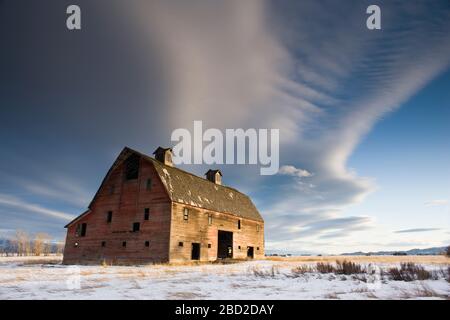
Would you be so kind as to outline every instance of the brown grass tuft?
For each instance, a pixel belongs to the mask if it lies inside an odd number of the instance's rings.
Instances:
[[[406,263],[401,263],[400,268],[395,267],[388,269],[387,273],[390,278],[395,281],[406,281],[425,280],[432,279],[432,273],[426,270],[424,267],[411,262]]]
[[[257,267],[253,267],[251,270],[256,277],[267,278],[274,278],[276,274],[279,274],[279,270],[278,267],[274,266],[272,266],[271,269],[267,270],[262,270]]]
[[[335,273],[336,269],[332,264],[328,263],[319,262],[316,264],[316,268],[317,272],[322,273]]]

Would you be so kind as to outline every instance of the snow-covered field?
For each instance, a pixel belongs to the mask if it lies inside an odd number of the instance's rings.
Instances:
[[[316,272],[297,273],[292,270],[300,265],[316,265],[312,262],[305,263],[294,261],[253,261],[230,264],[216,264],[181,266],[158,265],[125,267],[121,266],[62,266],[58,257],[20,257],[10,258],[0,257],[0,299],[187,299],[450,299],[450,285],[444,277],[437,280],[411,281],[410,282],[389,280],[379,274],[379,270],[399,265],[394,263],[378,263],[370,265],[375,271],[374,275],[357,276],[349,275],[321,274]],[[426,270],[443,272],[448,269],[448,264],[425,264]]]

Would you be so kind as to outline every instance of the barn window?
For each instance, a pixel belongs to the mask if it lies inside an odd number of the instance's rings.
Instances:
[[[139,156],[134,154],[129,157],[126,161],[125,166],[125,176],[126,180],[133,180],[138,178],[139,172],[139,164],[140,158]]]
[[[258,252],[260,250],[258,246],[257,248]]]
[[[187,221],[189,216],[189,210],[188,208],[184,208],[183,213],[183,219]]]
[[[149,220],[150,212],[149,208],[145,208],[144,211],[144,220]]]
[[[107,223],[111,223],[112,221],[112,216],[113,212],[112,211],[108,211],[107,214]]]
[[[178,245],[179,247],[183,247],[183,242],[179,242]]]
[[[238,229],[241,229],[241,220],[238,220]]]
[[[208,224],[211,225],[212,225],[212,218],[213,220],[212,214],[209,214],[208,217]]]
[[[78,224],[76,228],[75,235],[78,237],[82,237],[86,236],[86,234],[87,224],[85,223],[81,223],[83,224]]]
[[[209,242],[208,247],[208,248],[212,248],[210,247],[212,246]]]
[[[81,226],[80,235],[81,237],[85,237],[86,235],[87,228],[87,224],[86,223],[82,223]]]
[[[140,223],[138,222],[134,222],[133,225],[133,232],[138,232],[140,229]]]
[[[145,241],[145,247],[149,247],[150,245],[150,241]]]
[[[115,190],[115,186],[113,185],[111,185],[109,190],[109,194],[111,195],[114,194]]]
[[[102,241],[101,243],[101,247],[105,247],[106,245],[106,241]]]
[[[152,187],[152,182],[151,178],[148,178],[146,182],[146,189],[150,191]]]
[[[238,246],[239,251],[241,248],[241,246]]]
[[[258,223],[256,226],[256,231],[259,232],[260,231],[260,227]]]
[[[122,243],[122,247],[126,247],[127,243],[128,242],[124,241]]]

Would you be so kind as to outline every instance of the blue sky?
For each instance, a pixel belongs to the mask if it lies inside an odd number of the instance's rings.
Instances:
[[[71,2],[41,1],[37,4],[9,0],[0,2],[0,103],[0,235],[11,236],[18,227],[32,233],[45,231],[60,240],[65,236],[64,224],[72,217],[84,211],[109,167],[125,145],[150,155],[157,146],[170,146],[170,133],[177,128],[192,128],[193,120],[202,120],[206,128],[280,128],[280,165],[310,172],[312,176],[302,176],[286,170],[275,176],[261,177],[257,166],[218,166],[224,174],[224,183],[249,193],[266,220],[266,247],[270,250],[335,253],[362,250],[392,250],[447,245],[450,241],[450,179],[448,138],[450,129],[450,9],[447,1],[381,1],[382,30],[370,31],[365,27],[367,1],[189,1],[78,1],[82,11],[82,30],[73,32],[65,29],[65,9]],[[206,171],[207,165],[182,167],[200,175]]]

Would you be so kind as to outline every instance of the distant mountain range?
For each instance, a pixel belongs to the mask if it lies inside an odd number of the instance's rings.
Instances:
[[[388,251],[366,252],[361,252],[343,253],[340,255],[438,255],[443,254],[446,250],[447,247],[431,247],[433,248],[419,249],[413,249],[405,251]]]
[[[362,255],[362,256],[367,255],[440,255],[446,252],[446,247],[431,247],[433,248],[419,249],[415,249],[400,251],[387,251],[365,252],[359,251],[357,252],[343,253],[339,255],[347,255],[351,256]],[[266,255],[271,256],[310,256],[321,255],[326,256],[330,254],[323,254],[325,253],[320,254],[316,252],[297,252],[293,251],[291,252],[276,250],[266,250]]]

